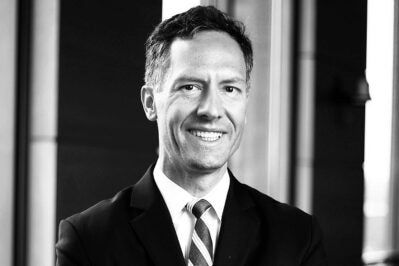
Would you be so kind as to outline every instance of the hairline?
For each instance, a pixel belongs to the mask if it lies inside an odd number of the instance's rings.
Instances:
[[[194,30],[188,35],[184,36],[176,36],[169,42],[164,43],[164,48],[165,50],[160,57],[161,58],[162,66],[156,67],[152,75],[151,80],[149,80],[147,85],[154,87],[157,91],[161,91],[161,85],[164,81],[165,77],[167,76],[170,69],[171,53],[171,47],[174,42],[178,40],[190,40],[194,39],[197,34],[204,32],[218,32],[227,34],[232,40],[234,40],[240,49],[242,56],[244,60],[246,76],[245,81],[246,79],[246,90],[248,94],[250,87],[250,75],[252,68],[247,62],[244,51],[241,46],[238,42],[231,34],[226,31],[217,29],[199,29],[201,28]],[[154,84],[154,74],[156,71],[161,71],[158,79]]]

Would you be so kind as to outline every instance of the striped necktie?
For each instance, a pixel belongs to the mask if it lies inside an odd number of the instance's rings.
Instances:
[[[213,246],[211,237],[210,232],[207,226],[201,217],[208,209],[212,207],[208,201],[202,199],[194,204],[190,203],[187,204],[187,209],[197,218],[194,228],[190,249],[189,255],[188,266],[211,266],[213,263]]]

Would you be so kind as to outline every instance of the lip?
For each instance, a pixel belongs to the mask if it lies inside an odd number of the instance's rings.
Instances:
[[[194,131],[209,132],[213,132],[225,134],[227,133],[227,131],[223,129],[214,127],[203,127],[199,126],[201,127],[191,127],[186,130],[189,131]]]

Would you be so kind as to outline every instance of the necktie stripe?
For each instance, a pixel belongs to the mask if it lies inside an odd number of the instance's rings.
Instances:
[[[210,205],[199,205],[199,207],[197,208],[193,208],[192,213],[198,218],[200,218],[210,207]]]
[[[208,262],[205,258],[201,252],[195,244],[195,242],[192,242],[190,249],[190,255],[189,259],[192,263],[195,266],[210,266],[212,265],[212,261]]]
[[[192,238],[189,254],[189,259],[188,266],[213,266],[213,248],[212,239],[208,228],[205,222],[200,218],[206,211],[212,207],[209,202],[203,199],[196,202],[191,202],[186,205],[187,209],[197,218],[194,228]]]
[[[202,200],[187,203],[186,208],[197,218],[201,217],[211,206],[207,201],[202,199]],[[196,204],[199,203],[201,204]],[[196,206],[195,208],[193,207]]]
[[[211,257],[213,257],[213,248],[212,241],[209,230],[206,225],[203,221],[202,219],[198,219],[195,226],[195,230],[194,230],[197,235],[203,243],[204,245],[207,249]]]
[[[202,255],[208,263],[209,264],[213,263],[212,262],[212,258],[211,255],[207,249],[207,248],[204,244],[200,239],[196,233],[194,233],[193,236],[192,240],[192,244],[196,244],[195,245],[199,251],[200,251]]]

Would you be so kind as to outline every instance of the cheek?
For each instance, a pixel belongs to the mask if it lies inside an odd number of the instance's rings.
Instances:
[[[243,128],[245,124],[246,116],[246,104],[244,103],[237,104],[237,103],[230,106],[233,106],[229,108],[229,111],[230,117],[234,124],[237,129],[238,130]]]
[[[167,126],[169,131],[174,132],[174,134],[177,134],[182,127],[183,123],[184,123],[185,119],[187,119],[189,113],[187,109],[184,105],[174,104],[176,105],[171,106],[167,109],[165,114],[165,118],[167,122]]]

